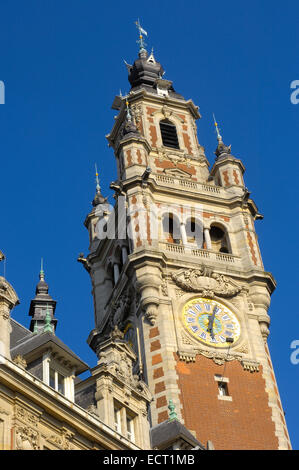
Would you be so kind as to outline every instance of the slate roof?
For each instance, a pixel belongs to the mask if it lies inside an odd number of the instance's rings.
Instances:
[[[198,447],[202,450],[206,449],[182,423],[176,419],[172,420],[168,420],[153,427],[150,432],[151,436],[151,440],[152,448],[164,449],[168,447],[176,441],[180,439],[186,442],[192,447]]]
[[[31,358],[36,357],[46,349],[51,348],[59,353],[72,363],[76,370],[76,376],[89,369],[88,365],[84,362],[67,346],[55,335],[49,332],[43,333],[35,334],[11,318],[11,324],[12,328],[11,337],[11,348],[10,350],[12,359],[18,355],[22,356],[27,360],[26,358]]]

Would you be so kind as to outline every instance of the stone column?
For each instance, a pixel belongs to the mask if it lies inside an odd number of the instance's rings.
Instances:
[[[180,227],[180,231],[183,245],[186,245],[188,243],[187,239],[186,228],[184,223],[181,223]]]
[[[113,266],[114,274],[114,285],[116,285],[119,278],[120,273],[119,270],[119,265],[116,263],[115,262]]]
[[[123,246],[122,249],[122,259],[123,265],[125,264],[128,257],[127,249],[126,246]]]
[[[211,250],[212,248],[211,240],[210,235],[209,228],[204,228],[204,238],[206,243],[207,249]]]

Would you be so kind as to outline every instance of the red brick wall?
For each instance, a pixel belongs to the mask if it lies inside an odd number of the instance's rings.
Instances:
[[[271,417],[272,413],[268,403],[268,396],[265,390],[265,382],[262,376],[262,371],[252,373],[245,371],[239,361],[226,362],[225,377],[229,377],[228,390],[233,401],[218,400],[218,384],[213,377],[218,374],[222,375],[225,365],[219,366],[210,359],[198,354],[194,363],[186,363],[180,360],[175,356],[177,362],[176,369],[179,377],[178,384],[180,391],[180,399],[183,408],[182,412],[186,427],[190,430],[195,431],[199,441],[205,445],[208,440],[212,441],[216,450],[233,449],[278,449],[278,440],[275,434],[275,428]]]

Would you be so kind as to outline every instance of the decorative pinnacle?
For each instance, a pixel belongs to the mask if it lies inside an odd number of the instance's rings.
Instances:
[[[132,117],[131,112],[129,107],[129,103],[127,99],[126,100],[127,117],[127,120],[130,121],[132,120]]]
[[[174,406],[173,402],[171,398],[169,401],[168,409],[170,410],[169,417],[169,419],[172,420],[177,419],[177,413],[175,411],[175,404]]]
[[[216,130],[217,136],[217,140],[220,142],[222,142],[222,136],[221,136],[219,131],[218,124],[216,121],[214,113],[213,114],[214,122]]]
[[[34,326],[33,334],[37,334],[38,333],[37,322],[38,321],[35,321]]]
[[[97,168],[97,166],[95,163],[95,168],[96,184],[96,190],[98,194],[99,192],[100,194],[101,190],[99,182],[99,176]]]
[[[47,304],[47,307],[45,319],[45,325],[43,331],[44,332],[48,332],[53,333],[53,329],[51,323],[51,317]]]
[[[144,42],[143,35],[147,36],[147,32],[141,27],[139,19],[134,23],[136,24],[138,31],[139,29],[139,40],[135,41],[139,44],[140,48],[139,51],[142,52],[146,51],[145,46],[148,45]]]

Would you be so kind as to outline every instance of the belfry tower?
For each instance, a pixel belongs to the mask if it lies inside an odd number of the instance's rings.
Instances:
[[[201,118],[198,108],[191,99],[186,99],[174,89],[172,81],[165,79],[162,65],[147,51],[141,33],[139,55],[133,65],[127,65],[131,90],[126,97],[116,96],[112,108],[118,111],[113,128],[107,138],[114,151],[117,165],[117,180],[110,185],[114,192],[115,204],[113,209],[102,194],[98,180],[92,210],[85,221],[90,237],[89,255],[79,257],[91,276],[96,326],[87,340],[97,354],[113,329],[121,331],[137,358],[134,364],[134,374],[146,382],[153,397],[150,407],[150,424],[154,426],[168,419],[168,404],[172,399],[179,419],[200,442],[212,441],[216,449],[290,449],[291,445],[267,344],[270,320],[268,312],[271,295],[275,288],[275,279],[264,268],[255,231],[255,220],[262,218],[244,183],[244,166],[240,159],[232,154],[230,146],[225,145],[216,123],[218,143],[211,168],[202,145],[198,142],[196,121]]]

